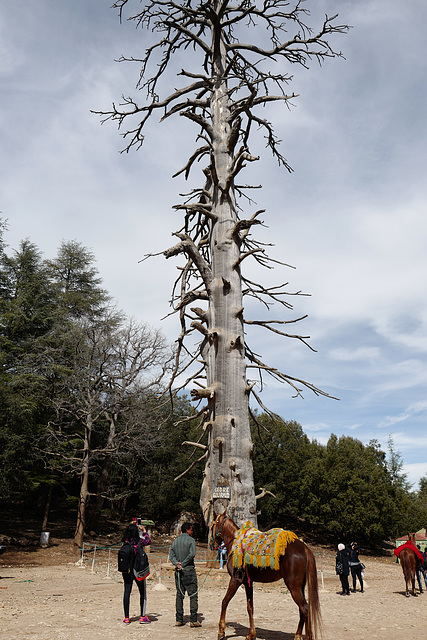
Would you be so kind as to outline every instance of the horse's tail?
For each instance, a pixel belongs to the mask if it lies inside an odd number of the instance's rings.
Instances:
[[[313,552],[307,546],[305,547],[307,562],[307,571],[308,609],[308,629],[306,629],[306,637],[312,638],[314,640],[318,640],[322,635],[322,620],[321,616],[319,595],[318,588],[318,582],[316,562]]]

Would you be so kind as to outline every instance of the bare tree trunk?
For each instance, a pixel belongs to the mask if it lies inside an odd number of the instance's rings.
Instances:
[[[93,499],[87,519],[88,527],[96,529],[100,515],[100,513],[103,508],[105,501],[104,495],[108,486],[108,482],[112,464],[112,458],[109,456],[103,460],[101,471],[97,481],[96,495]]]
[[[102,464],[101,471],[97,481],[97,489],[93,504],[90,510],[90,515],[88,519],[90,522],[89,526],[96,527],[100,513],[104,505],[105,500],[104,495],[107,488],[113,460],[112,455],[116,433],[116,425],[117,415],[115,414],[112,416],[106,416],[109,419],[110,427],[106,447],[106,453],[103,459]]]
[[[77,520],[74,538],[74,545],[80,548],[82,547],[86,522],[86,512],[89,495],[89,473],[90,451],[90,445],[92,429],[92,420],[90,415],[88,415],[86,420],[85,431],[85,439],[83,453],[83,457],[81,469],[81,482],[78,505],[77,512]]]
[[[41,530],[43,532],[47,530],[47,526],[48,520],[51,501],[53,490],[53,485],[49,485],[48,492],[47,490],[47,495],[45,507]]]
[[[129,491],[132,484],[132,476],[128,469],[127,471],[126,469],[126,487],[127,491],[125,496],[122,501],[120,512],[120,516],[122,519],[124,518],[126,513],[129,494]]]
[[[250,434],[243,325],[242,285],[239,265],[240,249],[234,231],[238,218],[233,187],[227,184],[232,169],[233,151],[229,149],[231,115],[226,81],[224,77],[226,60],[222,45],[212,45],[220,47],[216,53],[214,69],[217,80],[211,99],[212,127],[216,133],[212,143],[213,185],[212,209],[217,218],[212,224],[211,242],[212,276],[208,313],[209,343],[205,349],[207,360],[207,386],[210,391],[209,406],[210,439],[208,456],[201,495],[201,506],[208,526],[212,517],[211,504],[215,513],[226,512],[238,525],[249,519],[256,525],[256,505],[252,461],[252,443]],[[225,497],[214,497],[221,494]]]

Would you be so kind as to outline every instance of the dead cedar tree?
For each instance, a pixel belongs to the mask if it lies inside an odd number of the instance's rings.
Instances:
[[[244,298],[251,297],[263,303],[268,310],[273,302],[291,310],[286,285],[267,287],[245,276],[242,267],[247,257],[270,269],[274,262],[267,254],[264,245],[253,237],[254,228],[261,223],[259,210],[246,217],[241,203],[252,204],[248,192],[257,185],[244,185],[237,182],[244,167],[258,160],[250,151],[249,144],[253,132],[262,133],[274,158],[290,172],[290,167],[279,150],[279,142],[262,108],[271,103],[280,102],[289,107],[296,94],[288,93],[293,64],[308,67],[310,62],[341,56],[329,43],[331,36],[346,32],[349,27],[337,23],[337,16],[322,18],[316,31],[306,23],[310,15],[304,0],[245,0],[235,3],[225,0],[150,0],[141,2],[118,0],[112,6],[119,10],[120,20],[127,19],[146,32],[147,42],[142,59],[121,57],[119,61],[132,61],[140,64],[138,87],[142,102],[126,96],[108,112],[99,112],[103,120],[116,120],[125,141],[125,151],[142,146],[147,121],[154,115],[162,121],[177,115],[192,121],[197,129],[195,150],[175,176],[182,174],[187,178],[196,166],[202,166],[201,186],[190,190],[175,207],[183,216],[182,226],[175,234],[178,243],[162,252],[165,257],[184,256],[184,261],[172,291],[171,304],[181,323],[175,366],[170,386],[176,392],[193,383],[191,396],[197,402],[200,419],[200,437],[197,442],[185,443],[199,451],[189,468],[202,461],[205,465],[200,502],[206,522],[210,522],[213,512],[226,511],[238,524],[250,519],[256,524],[256,502],[252,464],[252,445],[249,423],[249,400],[252,395],[265,411],[256,385],[262,386],[262,375],[266,373],[287,384],[299,395],[305,386],[317,394],[328,395],[312,384],[293,377],[265,363],[245,342],[245,324],[256,324],[281,336],[289,336],[306,343],[306,337],[288,333],[285,326],[300,319],[268,319],[251,320],[245,317]],[[188,337],[200,334],[197,346],[188,348]],[[248,377],[249,371],[256,371],[255,380]],[[171,93],[163,88],[178,85]],[[179,79],[172,83],[171,72]],[[185,66],[177,71],[177,61]]]

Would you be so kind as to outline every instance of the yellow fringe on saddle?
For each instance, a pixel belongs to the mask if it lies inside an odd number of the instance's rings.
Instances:
[[[246,522],[241,529],[237,531],[231,552],[233,559],[233,568],[242,568],[248,564],[258,568],[266,568],[279,569],[280,557],[284,555],[288,544],[298,539],[298,536],[293,532],[277,528],[264,533],[254,528],[252,522]]]

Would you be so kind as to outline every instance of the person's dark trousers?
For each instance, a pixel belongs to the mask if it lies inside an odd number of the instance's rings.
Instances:
[[[197,589],[198,591],[197,575],[195,569],[185,571],[175,571],[176,599],[176,622],[183,622],[184,608],[184,596],[186,592],[190,598],[190,622],[197,622],[198,604],[198,598]]]
[[[348,575],[341,574],[339,577],[342,585],[342,591],[347,594],[350,592],[349,588],[349,584]]]
[[[124,613],[125,618],[129,618],[130,602],[130,597],[134,579],[137,584],[139,592],[140,598],[140,615],[145,616],[146,593],[146,588],[145,581],[137,581],[131,573],[127,574],[123,573],[124,589],[123,603]]]
[[[353,590],[356,591],[356,577],[358,578],[361,588],[361,592],[363,592],[363,585],[362,570],[359,563],[359,565],[352,566],[351,564],[350,568],[352,577],[353,586]]]

